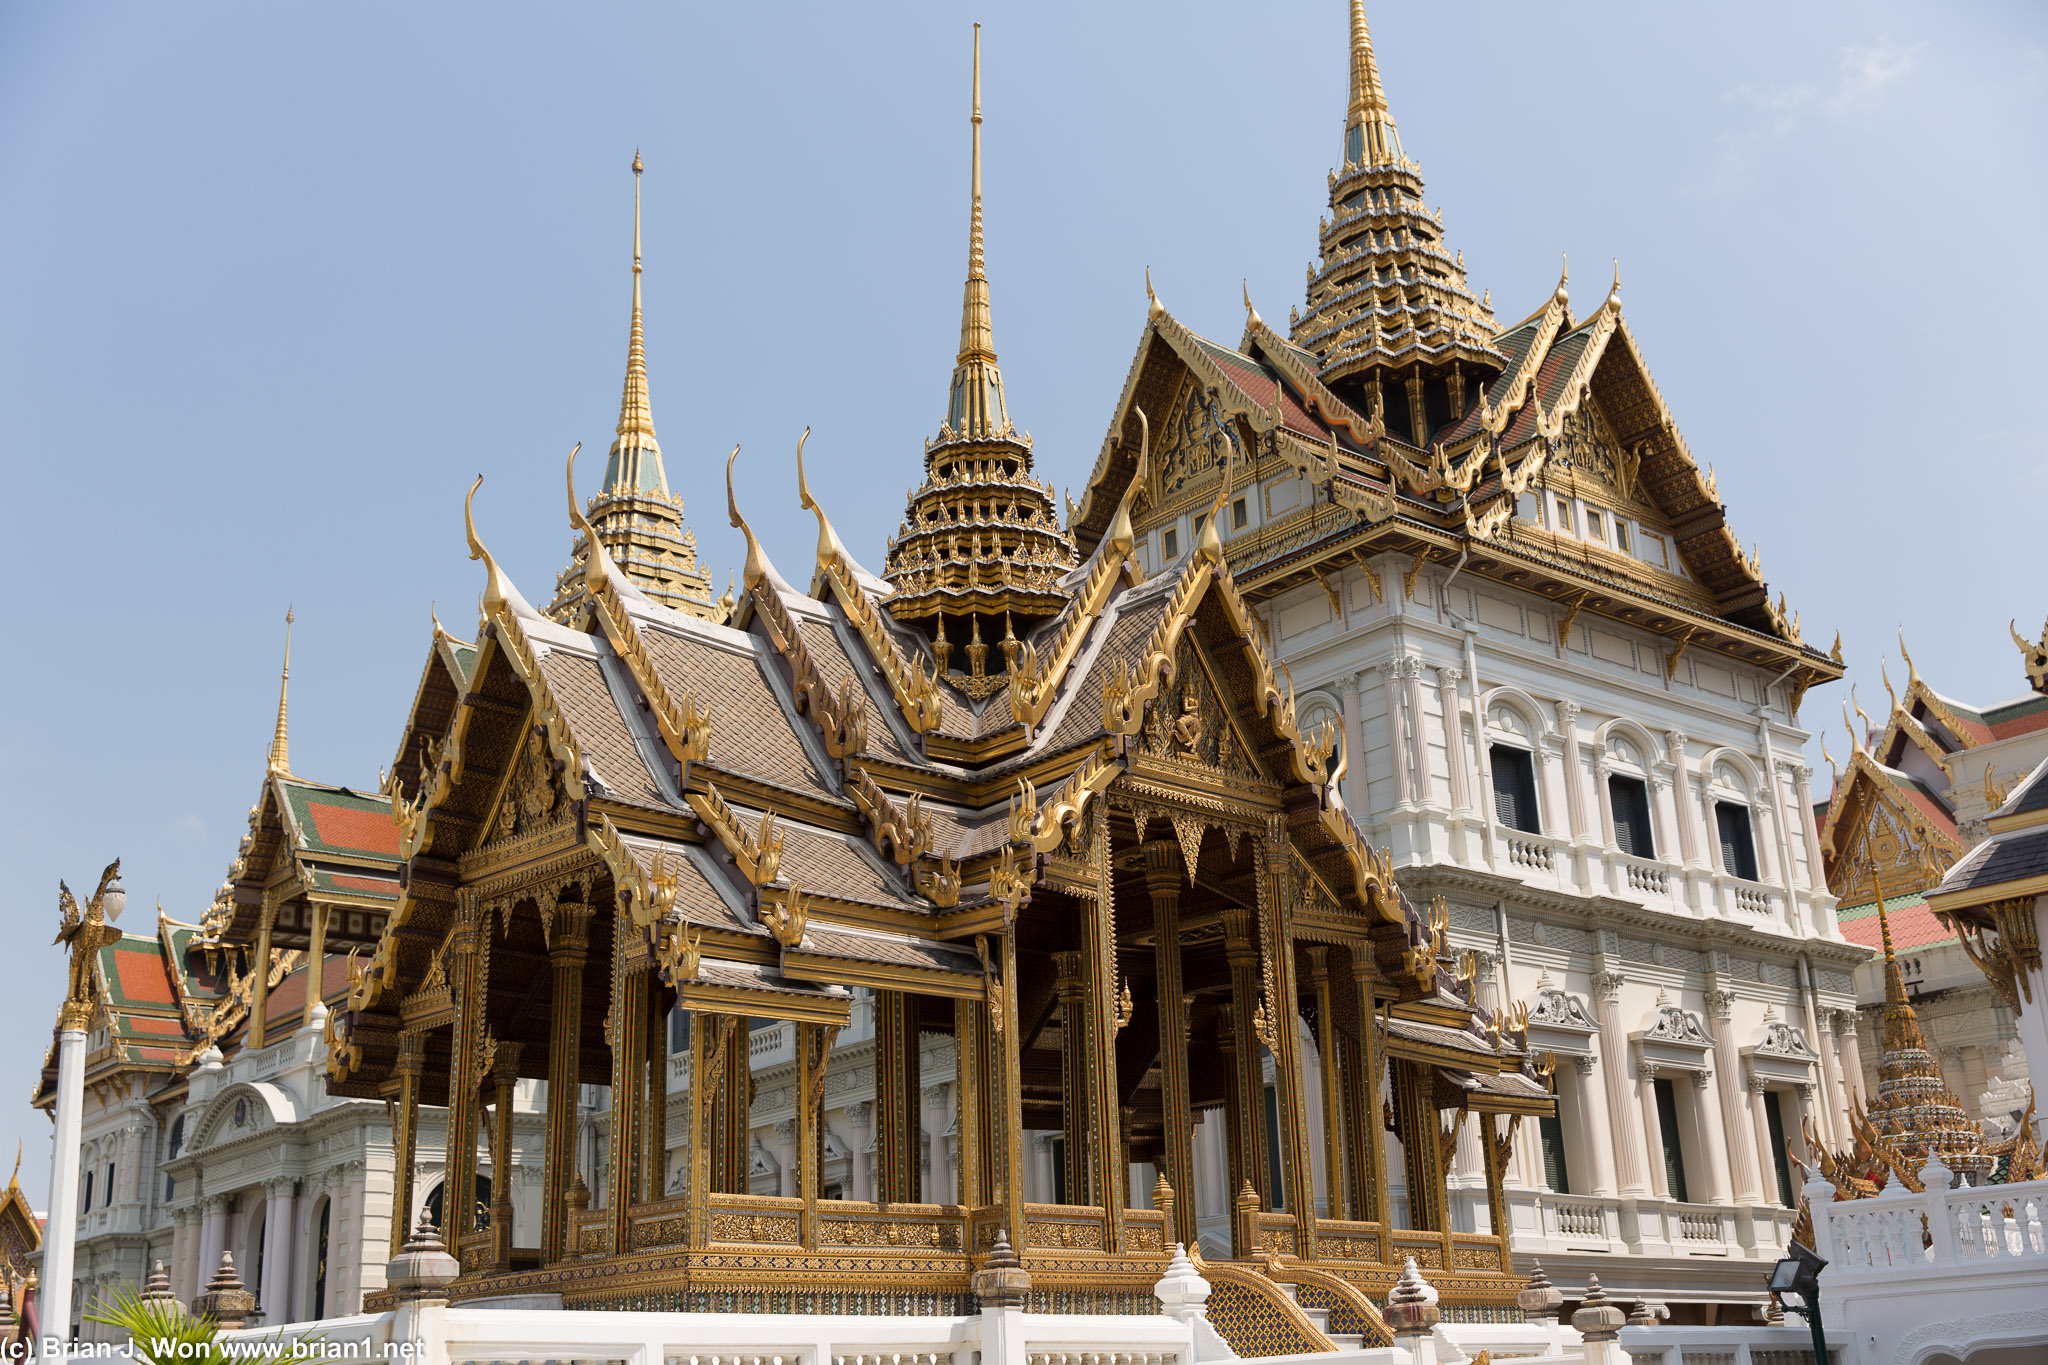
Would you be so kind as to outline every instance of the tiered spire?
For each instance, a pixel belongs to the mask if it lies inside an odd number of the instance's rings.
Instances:
[[[684,528],[683,501],[670,493],[652,417],[644,339],[642,293],[641,177],[645,167],[637,150],[632,165],[635,189],[632,301],[627,362],[619,416],[601,490],[588,504],[588,520],[617,567],[657,602],[684,613],[714,620],[724,620],[726,606],[714,600],[710,580],[698,564],[694,533]],[[555,595],[546,612],[557,620],[574,617],[582,597],[588,541],[579,535],[570,565],[558,576]]]
[[[1936,1153],[1947,1167],[1980,1185],[1997,1160],[1987,1150],[1983,1126],[1968,1117],[1958,1097],[1947,1088],[1907,995],[1901,969],[1895,954],[1881,883],[1876,886],[1884,960],[1885,996],[1877,1095],[1856,1126],[1873,1148],[1916,1172]]]
[[[1331,214],[1320,226],[1321,265],[1308,269],[1307,310],[1292,321],[1291,341],[1318,356],[1324,380],[1363,408],[1380,410],[1390,431],[1417,446],[1427,446],[1431,432],[1457,419],[1477,397],[1477,386],[1505,368],[1505,357],[1491,344],[1498,327],[1488,304],[1469,293],[1462,254],[1447,249],[1439,212],[1424,209],[1420,168],[1402,149],[1367,27],[1362,0],[1352,0],[1344,166],[1328,178]]]
[[[293,610],[288,606],[286,638],[280,685],[280,693],[273,737],[270,747],[267,766],[268,772],[276,776],[290,777],[288,734],[288,695],[290,638],[294,615]]]
[[[1001,643],[1004,657],[1016,654],[1022,634],[1058,613],[1068,599],[1054,585],[1076,563],[1071,541],[1058,525],[1050,486],[1033,478],[1031,440],[1017,432],[1008,416],[993,341],[983,236],[979,24],[974,39],[969,252],[958,353],[946,419],[936,438],[926,442],[924,483],[908,492],[906,517],[889,545],[884,574],[896,592],[884,605],[895,619],[925,631],[942,674],[961,662],[965,673],[950,680],[973,696],[986,696],[1002,683],[1001,658],[993,675],[989,671],[989,640]],[[953,645],[966,646],[956,661]]]

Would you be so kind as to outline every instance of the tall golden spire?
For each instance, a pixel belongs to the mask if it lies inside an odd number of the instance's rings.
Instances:
[[[280,686],[280,693],[273,737],[268,756],[268,770],[271,774],[287,777],[292,776],[289,765],[287,711],[289,671],[290,634],[294,616],[293,610],[288,606],[286,640]]]
[[[605,482],[605,491],[667,491],[660,450],[652,420],[644,346],[642,295],[641,177],[644,167],[637,148],[632,167],[635,178],[635,204],[633,258],[633,288],[628,359],[615,440],[611,447]]]
[[[1351,0],[1351,60],[1349,100],[1346,125],[1346,163],[1372,165],[1397,164],[1405,160],[1395,128],[1395,122],[1382,87],[1366,19],[1363,0]]]
[[[985,439],[1008,434],[1010,427],[992,335],[991,311],[985,266],[981,174],[981,133],[979,23],[975,27],[973,58],[970,240],[967,278],[964,286],[960,344],[952,382],[946,426],[952,438]]]

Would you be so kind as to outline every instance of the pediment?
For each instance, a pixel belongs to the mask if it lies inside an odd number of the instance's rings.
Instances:
[[[297,1107],[288,1093],[274,1084],[258,1082],[232,1086],[210,1101],[196,1129],[196,1135],[186,1148],[187,1155],[236,1141],[273,1127],[296,1122]]]
[[[1907,797],[1898,784],[1912,780],[1901,774],[1895,779],[1860,751],[1852,757],[1846,788],[1832,805],[1823,833],[1824,868],[1830,891],[1847,904],[1874,898],[1879,878],[1888,896],[1922,891],[1934,886],[1962,853],[1961,843],[1933,814]]]

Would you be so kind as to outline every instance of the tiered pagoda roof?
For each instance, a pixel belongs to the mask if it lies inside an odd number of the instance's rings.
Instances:
[[[637,150],[632,166],[635,179],[633,283],[628,356],[620,413],[600,490],[587,504],[588,521],[618,567],[648,595],[679,611],[707,619],[722,619],[731,602],[715,598],[711,580],[699,566],[694,532],[684,526],[684,499],[670,492],[651,412],[643,333],[640,180],[644,167]],[[555,595],[546,611],[560,620],[575,612],[588,551],[587,533],[576,540],[570,565],[558,576]]]
[[[939,675],[977,702],[1004,686],[1006,663],[1017,656],[1019,639],[1057,614],[1068,600],[1059,582],[1076,564],[1071,539],[1059,526],[1050,485],[1033,477],[1032,442],[1010,422],[993,339],[983,232],[979,25],[975,28],[969,249],[958,352],[946,416],[936,437],[925,442],[923,483],[908,492],[905,518],[889,543],[883,576],[892,590],[884,605],[893,620],[919,628],[931,642]],[[1002,649],[991,665],[990,647]]]

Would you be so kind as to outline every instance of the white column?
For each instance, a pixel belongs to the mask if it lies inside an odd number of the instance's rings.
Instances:
[[[1612,799],[1609,781],[1612,774],[1611,766],[1604,752],[1596,757],[1593,768],[1600,825],[1597,842],[1611,852],[1617,851],[1612,810]]]
[[[1658,1198],[1671,1198],[1665,1167],[1661,1122],[1656,1099],[1654,1063],[1643,1059],[1635,1065],[1636,1094],[1635,1098],[1640,1115],[1645,1144],[1650,1190]]]
[[[1824,1089],[1822,1103],[1825,1107],[1833,1134],[1846,1134],[1852,1131],[1849,1120],[1847,1096],[1838,1064],[1836,1040],[1833,1034],[1834,1012],[1816,1009],[1815,1014],[1820,1035],[1816,1040],[1816,1049],[1820,1054]]]
[[[852,1135],[851,1146],[851,1199],[858,1201],[873,1200],[873,1155],[871,1150],[873,1105],[870,1100],[847,1106],[846,1113]]]
[[[776,1124],[777,1156],[780,1167],[778,1178],[778,1193],[783,1197],[797,1196],[796,1175],[795,1124],[793,1120],[786,1120]]]
[[[1382,661],[1380,667],[1383,675],[1390,758],[1394,769],[1394,790],[1397,805],[1410,803],[1413,799],[1408,758],[1405,711],[1403,706],[1399,674],[1402,661],[1397,655]]]
[[[1589,1173],[1592,1184],[1591,1193],[1601,1197],[1613,1197],[1617,1193],[1613,1140],[1614,1136],[1604,1083],[1594,1074],[1598,1065],[1592,1056],[1575,1058],[1576,1093],[1579,1104],[1580,1146],[1588,1155],[1592,1169]]]
[[[84,1030],[83,1006],[66,1005],[61,1023],[77,1027],[62,1027],[58,1034],[58,1076],[50,1196],[43,1247],[41,1321],[43,1334],[68,1340],[77,1227],[80,1147],[82,1121]]]
[[[1834,1014],[1834,1033],[1839,1058],[1841,1082],[1850,1100],[1866,1091],[1866,1082],[1861,1063],[1857,1013],[1853,1010],[1840,1010]],[[1842,1131],[1850,1131],[1846,1126]]]
[[[1569,834],[1574,843],[1582,841],[1588,836],[1582,779],[1580,736],[1577,723],[1581,708],[1575,701],[1565,700],[1556,704],[1557,719],[1563,742],[1563,759]]]
[[[1415,787],[1414,799],[1423,804],[1433,805],[1433,784],[1431,780],[1426,729],[1426,715],[1421,686],[1421,659],[1411,656],[1403,659],[1404,688],[1407,710],[1407,730],[1409,741],[1409,760],[1413,766]]]
[[[1688,737],[1681,731],[1667,731],[1667,749],[1673,768],[1673,810],[1679,838],[1679,849],[1684,864],[1691,869],[1702,866],[1695,817],[1695,804],[1687,756]]]
[[[1699,1200],[1696,1193],[1694,1201],[1726,1206],[1733,1201],[1730,1173],[1730,1160],[1725,1122],[1719,1095],[1707,1071],[1694,1072],[1696,1127],[1702,1137],[1707,1169],[1707,1199]]]
[[[1765,1082],[1759,1077],[1751,1075],[1747,1079],[1745,1088],[1750,1108],[1756,1152],[1762,1164],[1758,1178],[1760,1202],[1768,1204],[1778,1204],[1779,1194],[1776,1178],[1776,1151],[1772,1145],[1765,1099]]]
[[[1741,1204],[1761,1203],[1763,1193],[1745,1118],[1750,1096],[1741,1087],[1738,1056],[1732,1024],[1732,994],[1709,986],[1707,1000],[1714,1036],[1715,1069],[1718,1075],[1721,1122],[1715,1129],[1728,1154],[1733,1198]]]
[[[289,1321],[289,1286],[292,1256],[293,1231],[291,1225],[292,1194],[296,1183],[288,1179],[270,1181],[265,1188],[266,1196],[261,1283],[257,1292],[265,1325],[275,1326]]]
[[[1439,665],[1436,670],[1440,703],[1446,738],[1447,768],[1452,809],[1459,811],[1470,810],[1467,767],[1457,684],[1464,674],[1461,669]]]
[[[1360,690],[1363,680],[1363,674],[1353,672],[1342,676],[1339,683],[1346,737],[1347,771],[1350,788],[1345,794],[1347,806],[1362,825],[1366,825],[1369,806],[1364,736],[1361,717]]]
[[[1606,1101],[1616,1142],[1618,1193],[1625,1195],[1648,1195],[1654,1188],[1647,1168],[1651,1161],[1650,1150],[1642,1147],[1638,1126],[1628,1121],[1630,1113],[1640,1109],[1631,1077],[1627,1036],[1619,1014],[1619,996],[1625,979],[1621,974],[1596,969],[1593,984],[1599,1001],[1600,1035],[1600,1062],[1606,1085]],[[1596,1142],[1600,1135],[1597,1129],[1588,1139]]]
[[[203,1213],[197,1261],[192,1271],[193,1297],[203,1291],[219,1267],[220,1260],[226,1248],[227,1225],[230,1196],[210,1196],[202,1202]]]

